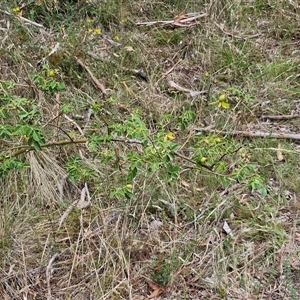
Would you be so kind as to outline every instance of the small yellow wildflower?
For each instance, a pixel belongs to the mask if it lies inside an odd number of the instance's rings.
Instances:
[[[206,157],[201,157],[199,161],[201,162],[199,163],[204,163],[208,160],[207,159]]]
[[[122,23],[124,24],[124,22],[125,24],[127,20],[126,19],[122,19],[121,22]]]
[[[19,13],[21,9],[19,8],[21,7],[16,7],[11,10],[15,13]]]
[[[221,94],[219,97],[219,101],[222,102],[227,100],[227,98],[226,94]]]
[[[167,142],[169,140],[174,140],[175,139],[175,135],[171,132],[170,132],[164,136],[164,142]]]
[[[100,35],[101,33],[101,29],[95,29],[94,32],[95,35]]]
[[[126,188],[131,189],[133,188],[132,184],[128,184],[127,183]]]
[[[120,39],[118,35],[115,35],[114,38],[114,40],[118,41]]]
[[[87,19],[87,23],[92,23],[92,20],[91,19]]]
[[[55,74],[55,70],[49,70],[47,73],[48,77],[54,77],[56,73]]]
[[[90,33],[94,32],[93,31],[93,29],[89,28],[88,31]]]
[[[220,95],[218,101],[219,99],[218,107],[221,107],[225,109],[229,109],[230,108],[230,104],[227,101],[227,96],[226,94],[222,94]]]
[[[209,73],[207,72],[205,72],[204,75],[205,77],[209,77]]]
[[[225,109],[229,109],[230,108],[230,104],[229,103],[224,101],[225,102],[219,102],[218,107],[221,107]]]

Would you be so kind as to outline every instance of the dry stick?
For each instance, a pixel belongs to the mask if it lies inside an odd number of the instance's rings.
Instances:
[[[62,141],[52,142],[44,144],[40,144],[41,148],[45,148],[55,146],[61,146],[71,144],[75,144],[84,143],[88,142],[88,139],[82,139],[80,140],[74,140]],[[32,151],[36,149],[33,146],[21,145],[18,150],[10,154],[0,157],[0,162],[2,162],[6,159],[10,158],[15,157],[26,152]]]
[[[90,70],[79,58],[75,57],[76,60],[79,65],[85,69],[90,76],[93,81],[95,84],[101,91],[105,96],[106,94],[106,90],[103,84],[101,84],[98,80],[93,74]]]
[[[59,255],[58,253],[55,253],[51,258],[47,266],[46,271],[46,275],[47,287],[48,291],[47,300],[51,300],[52,299],[51,290],[51,286],[50,282],[51,276],[51,271],[52,265],[54,261]]]
[[[206,17],[208,17],[208,14],[206,13],[196,15],[196,13],[189,13],[185,15],[189,18],[182,19],[178,22],[181,23],[185,23],[190,22],[199,18]]]
[[[36,149],[32,146],[26,145],[20,145],[22,146],[15,147],[7,150],[6,152],[16,150],[13,153],[0,157],[0,162],[2,162],[6,159],[10,158],[15,157],[26,152],[32,151]],[[54,146],[61,146],[75,144],[80,144],[87,143],[89,139],[85,138],[84,139],[74,140],[61,141],[51,142],[44,144],[40,144],[41,148],[48,148]],[[133,139],[121,138],[115,138],[110,141],[129,143],[130,144],[142,144],[142,141],[137,140]]]
[[[300,115],[294,114],[296,115],[264,115],[260,116],[261,119],[278,120],[286,120],[300,118]]]
[[[64,118],[71,122],[75,127],[76,125],[76,127],[83,137],[84,135],[84,133],[80,126],[72,119],[65,114],[64,115],[63,114]]]
[[[55,101],[56,103],[54,107],[55,111],[55,117],[57,122],[56,123],[57,128],[55,134],[56,139],[58,138],[59,132],[59,116],[61,115],[60,110],[60,94],[58,93],[56,93],[55,97]]]
[[[284,133],[274,133],[270,132],[254,131],[255,132],[247,131],[239,131],[225,132],[220,130],[200,128],[195,128],[195,131],[199,131],[197,132],[204,131],[225,135],[239,136],[250,137],[257,137],[270,138],[283,139],[300,140],[300,134]]]
[[[38,27],[40,28],[44,28],[45,27],[41,24],[35,22],[21,16],[17,15],[16,16],[17,18],[25,22]],[[8,15],[13,15],[7,11],[3,10],[0,10],[2,12]]]
[[[182,26],[184,27],[189,26],[184,24],[185,23],[193,21],[199,18],[207,17],[209,15],[206,13],[201,14],[195,13],[186,13],[188,14],[184,14],[189,18],[183,18],[178,21],[176,21],[176,16],[173,20],[161,21],[142,22],[135,23],[137,24],[135,25],[144,25],[148,26],[155,25],[166,25],[171,24],[177,26]]]
[[[73,203],[69,205],[69,206],[63,214],[59,221],[58,227],[58,231],[60,229],[64,221],[69,215],[78,202],[78,200],[74,200],[76,201],[73,201]]]
[[[207,93],[207,90],[198,91],[194,91],[183,87],[174,82],[175,81],[169,80],[171,81],[168,81],[169,86],[174,89],[178,91],[186,93],[186,95],[190,96],[195,97],[199,95],[202,95]]]
[[[174,69],[182,60],[183,59],[179,59],[170,69],[163,74],[162,78],[166,77],[169,73],[171,73]]]
[[[219,25],[218,23],[214,22],[215,26],[219,28],[224,34],[232,37],[238,39],[254,38],[262,35],[261,34],[261,33],[250,35],[239,36],[225,30],[224,30],[223,26]]]

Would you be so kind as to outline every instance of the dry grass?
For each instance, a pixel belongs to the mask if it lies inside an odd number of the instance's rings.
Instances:
[[[17,84],[9,93],[31,100],[39,109],[38,123],[49,143],[70,138],[75,140],[87,138],[93,134],[104,135],[109,125],[129,126],[127,120],[130,115],[139,114],[149,130],[149,140],[153,141],[160,130],[174,131],[184,156],[194,159],[193,154],[205,156],[213,162],[219,158],[226,163],[226,171],[219,169],[212,171],[197,167],[181,157],[173,158],[181,168],[178,180],[169,180],[162,168],[149,172],[150,163],[138,167],[139,174],[133,182],[133,198],[115,197],[116,188],[126,185],[129,153],[142,153],[142,145],[116,142],[105,143],[94,151],[90,151],[84,142],[46,148],[21,154],[20,159],[31,165],[20,171],[11,171],[1,179],[2,188],[0,222],[0,299],[117,299],[145,299],[160,288],[164,292],[155,299],[299,299],[300,277],[299,242],[299,144],[284,140],[280,142],[285,161],[277,161],[278,140],[223,136],[221,145],[205,143],[192,129],[212,125],[227,132],[235,129],[297,132],[299,119],[275,122],[260,120],[261,115],[299,114],[299,9],[296,1],[225,1],[129,1],[42,1],[29,3],[23,8],[22,16],[45,26],[43,29],[20,20],[11,12],[13,4],[4,1],[0,21],[0,48],[1,98],[8,80]],[[181,12],[206,12],[210,16],[198,20],[193,27],[182,28],[168,26],[138,27],[135,22],[172,19]],[[65,83],[66,90],[55,94],[44,91],[31,81],[29,73],[42,74],[39,63],[44,57],[48,67],[56,71],[55,80]],[[71,181],[65,164],[75,154],[83,159],[82,171],[88,170],[89,180]],[[76,62],[76,58],[81,58],[107,90],[108,95],[104,98],[84,70]],[[169,88],[169,79],[190,90],[209,90],[209,94],[192,98]],[[251,180],[259,174],[269,193],[265,196],[248,188]],[[78,208],[75,201],[81,200],[84,184],[88,185],[91,203],[84,209]],[[22,139],[9,141],[4,138],[0,140],[1,154],[23,143]],[[195,116],[182,130],[178,121],[186,111],[193,111]],[[225,110],[218,107],[218,96],[223,93],[228,95],[231,107]],[[91,122],[85,122],[84,116],[91,106],[95,112]],[[0,121],[15,125],[18,117],[14,115]],[[225,219],[232,230],[233,238],[222,229]],[[101,28],[101,35],[88,33],[88,28]],[[58,41],[60,45],[58,52],[46,58]],[[76,123],[57,115],[59,109]],[[146,73],[147,81],[139,77],[136,70]],[[76,124],[83,129],[83,136],[77,129]]]

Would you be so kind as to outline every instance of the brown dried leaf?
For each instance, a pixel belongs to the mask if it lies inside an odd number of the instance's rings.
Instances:
[[[155,290],[160,289],[160,286],[151,281],[147,280],[147,282],[149,286],[152,290]]]
[[[147,281],[147,282],[149,286],[153,291],[150,296],[148,296],[145,300],[153,299],[153,298],[157,297],[162,294],[164,293],[164,289],[162,288],[158,285],[153,282],[152,282],[148,280]]]
[[[147,299],[151,299],[155,298],[164,293],[164,290],[161,288],[157,288],[159,289],[154,290],[149,297],[145,298]]]
[[[187,18],[187,15],[183,13],[173,18],[174,23],[176,23],[180,22],[180,20]]]

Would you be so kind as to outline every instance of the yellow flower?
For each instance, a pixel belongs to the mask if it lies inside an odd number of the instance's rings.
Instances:
[[[126,19],[122,19],[121,22],[122,23],[124,24],[124,22],[125,24],[127,20]]]
[[[226,101],[227,99],[227,98],[226,94],[221,94],[219,97],[219,101],[222,102]]]
[[[209,77],[209,73],[207,72],[205,72],[204,75],[205,77]]]
[[[114,38],[114,40],[118,41],[120,39],[118,35],[115,35]]]
[[[16,7],[11,10],[15,13],[21,12],[20,11],[20,7]]]
[[[132,184],[128,184],[127,183],[126,188],[131,189],[133,188]]]
[[[175,135],[171,132],[170,132],[164,136],[164,142],[167,142],[169,140],[174,140],[175,139]]]
[[[101,29],[95,29],[94,32],[95,35],[100,35],[101,33]]]
[[[92,20],[91,19],[87,19],[87,23],[92,23]]]
[[[90,33],[94,32],[93,31],[93,29],[89,28],[88,31]]]
[[[227,102],[227,98],[226,94],[222,94],[219,96],[219,100],[218,107],[221,107],[225,109],[229,109],[230,108],[230,104]]]
[[[55,70],[49,70],[47,73],[48,77],[54,77],[56,73],[55,74]]]
[[[229,109],[230,108],[230,104],[229,103],[224,101],[225,102],[219,102],[218,107],[221,107],[225,109]]]
[[[200,159],[200,163],[203,163],[207,161],[207,158],[205,157],[201,157]]]

